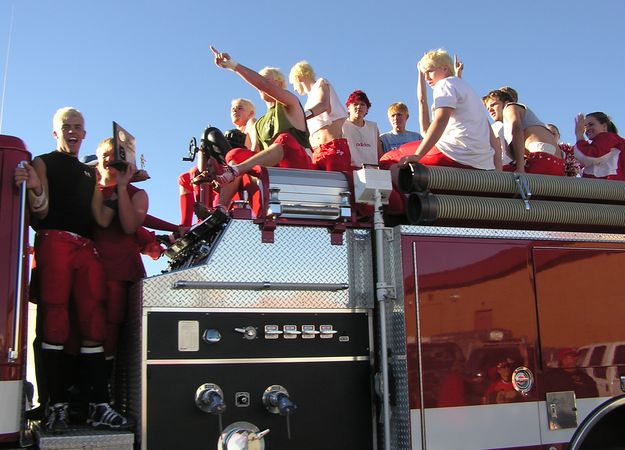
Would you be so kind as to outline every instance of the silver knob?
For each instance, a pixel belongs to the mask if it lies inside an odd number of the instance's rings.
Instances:
[[[204,342],[211,344],[212,344],[216,343],[220,341],[222,337],[219,331],[214,329],[206,329],[203,334],[202,338]]]

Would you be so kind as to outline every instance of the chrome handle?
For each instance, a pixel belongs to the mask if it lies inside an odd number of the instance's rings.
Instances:
[[[21,310],[22,288],[23,269],[24,247],[24,235],[26,227],[26,193],[27,195],[26,181],[23,181],[20,185],[18,236],[17,269],[16,271],[15,290],[13,334],[13,340],[12,345],[8,349],[7,356],[8,362],[16,362],[19,356],[19,346],[21,331]],[[23,169],[25,161],[21,161],[17,166]]]
[[[255,327],[249,326],[245,327],[239,327],[234,329],[234,332],[235,331],[242,334],[245,339],[255,339],[257,335],[257,331]]]

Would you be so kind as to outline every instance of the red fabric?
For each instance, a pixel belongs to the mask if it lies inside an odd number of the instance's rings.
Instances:
[[[531,174],[536,174],[560,176],[565,176],[565,160],[554,156],[544,152],[532,152],[527,157],[525,168],[525,172]],[[516,165],[510,164],[502,166],[502,170],[506,172],[512,172],[516,169]]]
[[[380,168],[388,169],[393,165],[399,163],[402,158],[406,156],[410,156],[414,155],[421,142],[420,140],[402,145],[398,149],[387,152],[380,159]],[[441,152],[434,146],[428,153],[419,160],[419,163],[426,165],[454,167],[468,169],[475,169],[472,167],[461,164],[450,158]],[[406,200],[404,195],[400,193],[397,187],[393,185],[393,190],[389,198],[389,203],[385,209],[388,214],[400,215],[405,213],[405,206]]]
[[[107,290],[106,313],[106,337],[103,344],[105,356],[114,356],[116,351],[119,335],[120,325],[125,321],[128,298],[128,290],[130,283],[122,281],[116,281],[108,280],[106,284]]]
[[[284,152],[282,160],[277,165],[276,167],[302,169],[312,169],[312,162],[304,147],[303,148],[290,133],[280,133],[271,145],[278,144],[282,145]]]
[[[565,176],[565,160],[543,152],[534,152],[527,155],[526,170],[527,173],[536,174],[540,174],[560,176]]]
[[[394,150],[385,153],[380,159],[380,166],[384,168],[388,168],[394,163],[399,163],[402,158],[406,156],[410,156],[414,155],[419,146],[422,141],[420,140],[405,144]],[[432,147],[418,162],[425,165],[440,166],[453,167],[469,169],[473,169],[475,168],[460,163],[447,156],[435,147]]]
[[[92,241],[68,232],[52,230],[41,230],[36,234],[35,246],[41,288],[40,305],[44,316],[43,339],[50,344],[63,345],[69,338],[69,316],[68,309],[70,298],[73,298],[77,316],[80,335],[82,339],[97,342],[103,342],[106,333],[105,316],[105,282],[103,269]]]
[[[340,172],[350,171],[351,167],[351,155],[347,139],[343,138],[339,138],[319,146],[313,149],[313,158],[312,162],[315,169],[330,171],[342,171]]]
[[[614,133],[606,132],[602,132],[595,136],[591,143],[585,140],[579,140],[576,144],[577,149],[586,156],[594,158],[599,158],[607,154],[613,149],[617,149],[620,151],[618,160],[617,173],[605,177],[610,180],[620,180],[625,181],[625,139]],[[596,178],[594,176],[584,173],[583,177]]]
[[[140,245],[136,233],[129,234],[125,233],[117,216],[116,215],[111,224],[106,228],[96,227],[94,241],[103,265],[107,280],[129,281],[134,282],[145,276],[145,271],[140,254]],[[102,190],[103,196],[106,199],[110,198],[117,187],[107,187]],[[130,185],[128,187],[128,193],[131,199],[140,189]]]

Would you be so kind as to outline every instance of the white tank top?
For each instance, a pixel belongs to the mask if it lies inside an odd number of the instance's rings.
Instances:
[[[370,164],[374,165],[378,164],[378,160],[377,145],[379,137],[377,123],[365,120],[365,125],[359,128],[347,119],[343,124],[342,128],[344,137],[348,140],[352,162],[352,167],[360,168],[364,164]]]
[[[316,104],[320,95],[321,86],[321,82],[325,81],[329,89],[330,98],[331,112],[324,112],[314,117],[307,120],[308,129],[311,135],[322,128],[332,124],[334,121],[347,117],[347,112],[345,107],[340,101],[336,93],[331,84],[322,78],[318,78],[308,94],[307,100],[303,109],[309,109]]]

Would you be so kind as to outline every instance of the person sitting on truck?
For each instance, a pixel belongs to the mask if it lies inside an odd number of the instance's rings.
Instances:
[[[307,126],[310,133],[310,140],[313,154],[312,158],[313,166],[318,169],[332,171],[350,171],[350,150],[347,140],[343,136],[342,126],[347,117],[347,111],[340,101],[332,85],[325,78],[316,78],[314,70],[308,62],[300,61],[291,68],[289,75],[289,81],[299,95],[307,94],[307,99],[304,106]]]
[[[418,92],[420,124],[424,139],[405,145],[396,150],[386,153],[381,159],[381,165],[388,167],[395,163],[407,164],[411,162],[419,162],[423,164],[487,170],[495,170],[494,151],[491,147],[491,134],[489,124],[480,99],[463,79],[455,76],[456,70],[450,56],[446,51],[440,49],[427,52],[418,63],[419,73],[419,85]],[[433,116],[431,121],[425,90],[426,82],[433,90]]]
[[[390,105],[387,111],[387,115],[392,128],[390,131],[381,134],[380,137],[383,147],[383,151],[386,152],[397,149],[402,145],[411,142],[417,141],[422,139],[422,136],[417,132],[406,130],[406,124],[409,117],[409,111],[407,105],[401,102],[397,102]]]
[[[625,180],[625,139],[619,136],[617,128],[608,115],[602,112],[594,112],[585,116],[581,113],[576,116],[575,123],[575,132],[577,141],[574,150],[575,156],[584,166],[583,178],[602,178],[610,180]],[[584,133],[589,140],[584,140]]]
[[[15,169],[15,184],[26,183],[29,208],[36,222],[35,252],[40,279],[40,311],[43,315],[42,362],[49,393],[49,405],[44,425],[49,432],[63,432],[67,430],[67,406],[68,396],[64,368],[64,349],[72,328],[79,333],[81,341],[80,354],[81,375],[90,386],[91,401],[100,406],[91,409],[88,420],[95,426],[120,427],[127,423],[126,419],[110,407],[103,344],[106,334],[105,292],[104,273],[93,240],[94,225],[109,226],[115,212],[103,204],[101,193],[96,187],[96,179],[92,172],[77,159],[80,147],[86,134],[83,115],[74,108],[66,107],[58,110],[53,117],[53,134],[58,144],[54,151],[35,158],[31,163]],[[70,297],[76,314],[69,314]]]
[[[575,158],[574,153],[574,147],[570,144],[561,142],[561,137],[559,129],[556,125],[551,123],[547,123],[546,126],[553,135],[558,143],[558,145],[564,156],[565,168],[565,175],[573,177],[581,176],[582,166],[579,161]]]
[[[380,139],[378,127],[376,123],[365,119],[371,107],[371,103],[366,93],[360,90],[356,90],[350,94],[346,102],[348,113],[348,118],[344,122],[342,128],[343,134],[347,139],[351,154],[351,169],[359,169],[365,165],[377,165],[379,159],[383,153],[383,147]]]
[[[496,159],[499,153],[495,152],[496,144],[480,99],[464,80],[455,75],[456,69],[449,54],[443,49],[428,51],[418,63],[419,74],[418,85],[419,114],[421,132],[424,136],[423,140],[405,144],[399,148],[384,154],[380,159],[380,168],[391,169],[394,179],[400,166],[415,162],[427,165],[445,166],[469,169],[494,170],[496,166]],[[402,214],[405,210],[405,200],[395,188],[390,196],[387,214]],[[433,89],[433,118],[430,120],[425,83]]]
[[[251,148],[251,136],[254,131],[255,115],[255,105],[249,100],[242,98],[236,98],[231,101],[230,115],[232,122],[236,128],[228,131],[224,135],[230,144],[232,148]],[[197,217],[200,219],[205,218],[206,214],[203,207],[199,205],[200,193],[200,182],[202,182],[207,174],[200,174],[196,165],[188,171],[181,174],[178,179],[180,199],[181,226],[190,227],[193,225],[193,219],[194,211],[202,217]],[[204,155],[200,153],[197,158],[204,158]],[[212,207],[212,198],[210,202]]]
[[[509,92],[498,89],[489,92],[485,97],[484,103],[489,113],[494,121],[503,123],[505,147],[513,162],[503,167],[504,171],[564,176],[564,162],[561,151],[554,136],[540,119],[526,105],[516,102]]]
[[[247,82],[259,90],[260,95],[267,105],[268,111],[255,123],[255,131],[251,149],[234,149],[228,153],[225,165],[219,164],[213,157],[208,160],[211,176],[220,188],[220,192],[217,207],[228,207],[235,194],[238,192],[242,175],[251,171],[257,166],[275,166],[289,168],[312,169],[312,162],[308,152],[310,147],[308,131],[304,111],[297,97],[287,90],[287,84],[284,76],[277,68],[267,67],[258,72],[238,63],[227,53],[222,53],[211,47],[215,63],[218,67],[230,70],[236,73]]]

